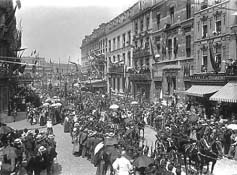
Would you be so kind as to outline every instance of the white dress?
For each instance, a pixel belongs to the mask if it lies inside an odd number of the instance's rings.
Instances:
[[[132,166],[129,160],[126,158],[122,156],[121,158],[118,158],[114,161],[113,166],[114,171],[115,169],[116,175],[129,175],[129,171],[132,170]]]

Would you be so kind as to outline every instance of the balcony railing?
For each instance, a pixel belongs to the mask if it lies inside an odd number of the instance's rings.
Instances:
[[[139,73],[137,74],[129,74],[130,80],[133,81],[151,81],[151,74],[149,73]]]
[[[135,49],[133,53],[133,57],[134,59],[142,57],[145,57],[150,55],[149,47],[145,47],[147,48],[141,48]]]
[[[115,66],[113,66],[109,67],[109,73],[116,73],[114,74],[118,73],[116,74],[123,73],[124,73],[124,66],[122,65],[118,65],[120,66],[117,65]]]

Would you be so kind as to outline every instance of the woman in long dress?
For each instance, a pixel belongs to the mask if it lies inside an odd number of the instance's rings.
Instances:
[[[67,115],[64,120],[64,125],[63,123],[64,127],[64,133],[69,133],[70,131],[69,117],[68,119]]]

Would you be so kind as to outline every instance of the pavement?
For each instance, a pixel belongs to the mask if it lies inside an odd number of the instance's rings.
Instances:
[[[53,175],[95,175],[96,169],[87,159],[79,157],[76,157],[72,155],[72,147],[70,134],[66,133],[63,132],[63,126],[59,124],[53,127],[54,131],[56,137],[55,138],[57,144],[57,148],[58,156],[54,166],[54,171]],[[225,158],[222,159],[217,161],[214,171],[213,175],[237,175],[237,161],[232,160]],[[31,129],[39,128],[45,131],[45,127],[40,127],[37,123],[36,125],[32,125],[24,119],[25,120],[15,121],[17,122],[8,123],[9,126],[14,128],[17,129],[22,129],[26,128]],[[148,147],[154,146],[156,138],[156,136],[155,138],[156,132],[152,127],[146,126],[145,129],[145,135],[144,144],[150,146]],[[181,175],[185,175],[184,171]]]

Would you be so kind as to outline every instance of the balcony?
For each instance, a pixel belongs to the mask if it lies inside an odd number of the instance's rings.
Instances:
[[[138,48],[134,50],[133,54],[133,58],[136,59],[138,58],[150,56],[150,54],[149,47],[145,47],[147,48]]]
[[[122,65],[113,65],[109,67],[109,72],[107,73],[114,74],[119,74],[124,73],[124,66]]]
[[[130,80],[133,81],[151,81],[151,74],[149,73],[136,73],[138,74],[134,73],[136,74],[129,74]]]

